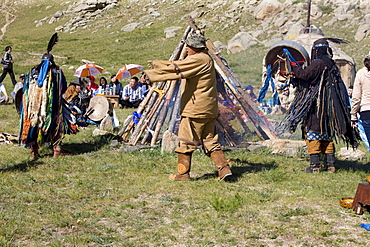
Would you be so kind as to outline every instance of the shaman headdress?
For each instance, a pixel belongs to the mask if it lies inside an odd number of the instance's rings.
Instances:
[[[42,56],[42,60],[48,60],[53,63],[54,63],[54,58],[52,54],[50,54],[50,52],[55,44],[58,42],[58,34],[56,33],[54,33],[51,38],[48,44],[47,48],[47,52]]]

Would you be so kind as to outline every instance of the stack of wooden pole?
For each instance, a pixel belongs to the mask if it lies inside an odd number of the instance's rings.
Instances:
[[[168,131],[175,133],[176,127],[180,119],[179,113],[180,105],[180,96],[181,80],[172,80],[157,83],[151,88],[146,97],[141,103],[136,111],[136,114],[132,116],[130,121],[126,122],[118,134],[123,142],[128,142],[129,145],[136,145],[141,138],[141,144],[155,145],[165,125]],[[236,101],[240,106],[238,110],[232,108],[230,111],[235,117],[243,128],[245,132],[251,132],[241,115],[246,114],[258,136],[263,139],[273,139],[278,138],[274,132],[269,128],[267,120],[262,117],[257,113],[258,107],[244,90],[240,82],[226,62],[214,46],[211,41],[207,40],[207,47],[210,55],[214,61],[217,72],[219,78],[218,82],[224,85],[218,85],[227,89],[218,93],[225,99]],[[189,24],[179,42],[169,61],[183,60],[186,56],[185,44],[184,42],[189,34],[193,32],[202,32],[195,24],[192,18],[189,17]],[[228,138],[227,143],[233,145],[233,137],[229,136],[227,132],[223,134]],[[221,126],[226,123],[220,123]]]

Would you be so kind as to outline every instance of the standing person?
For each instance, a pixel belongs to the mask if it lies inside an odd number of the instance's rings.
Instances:
[[[210,156],[218,169],[218,180],[222,180],[232,175],[230,168],[218,141],[218,135],[216,131],[216,120],[218,116],[218,106],[216,82],[216,72],[213,61],[207,52],[206,47],[206,38],[201,34],[191,33],[185,42],[186,44],[187,56],[184,60],[174,61],[163,61],[159,60],[153,61],[149,61],[150,70],[145,70],[143,76],[147,77],[149,81],[154,82],[159,81],[187,79],[182,84],[180,110],[181,117],[178,136],[179,142],[178,146],[175,151],[178,155],[178,173],[169,175],[171,180],[180,181],[190,181],[190,175],[192,153],[201,145],[206,155]]]
[[[351,119],[353,127],[358,127],[358,118],[357,114],[359,113],[360,117],[367,139],[370,140],[370,55],[367,55],[364,59],[363,63],[364,67],[359,70],[356,75],[353,88],[352,99]]]
[[[138,83],[139,80],[138,77],[132,77],[129,82],[129,84],[124,87],[123,90],[122,97],[122,101],[121,103],[123,107],[132,108],[137,108],[143,99],[142,89]]]
[[[302,122],[302,130],[307,146],[310,159],[310,166],[301,171],[312,173],[319,173],[321,169],[320,162],[320,154],[326,155],[326,163],[323,168],[329,172],[334,173],[336,169],[335,166],[335,147],[333,142],[333,138],[341,139],[357,148],[357,138],[351,126],[350,115],[350,104],[346,88],[341,78],[339,70],[332,58],[332,51],[326,38],[322,38],[315,41],[312,48],[311,55],[312,63],[304,69],[301,67],[293,66],[293,75],[300,80],[294,101],[292,106],[287,113],[288,118],[284,118],[285,125],[291,132],[295,130],[298,124]],[[332,40],[339,42],[342,40],[336,39]]]
[[[26,76],[23,91],[23,97],[20,118],[20,140],[26,147],[30,147],[31,151],[31,156],[35,158],[40,157],[38,151],[39,147],[43,144],[48,143],[53,147],[54,157],[57,157],[63,154],[61,150],[61,142],[64,134],[76,133],[75,120],[72,114],[68,111],[68,107],[64,105],[64,100],[62,97],[66,90],[67,86],[67,82],[61,69],[55,64],[53,55],[49,53],[54,45],[59,40],[56,32],[50,40],[46,53],[42,56],[42,62],[30,70]]]
[[[17,90],[21,90],[23,87],[25,76],[24,74],[21,74],[19,78],[19,82],[16,83],[14,88],[12,92],[11,91],[11,95],[13,99],[14,100],[15,100],[17,92],[19,91]]]
[[[2,58],[1,62],[3,65],[3,72],[1,76],[0,77],[0,83],[2,83],[8,72],[10,76],[12,81],[13,87],[17,83],[14,75],[13,68],[13,64],[14,62],[11,54],[12,48],[13,47],[7,46],[5,48],[5,52]]]
[[[4,104],[9,102],[9,99],[8,94],[5,87],[1,82],[0,84],[0,104]]]

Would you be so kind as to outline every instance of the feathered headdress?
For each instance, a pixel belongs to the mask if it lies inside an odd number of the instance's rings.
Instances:
[[[328,38],[324,37],[326,38],[321,38],[315,41],[313,44],[314,47],[322,47],[329,46],[329,45],[328,41],[339,44],[348,44],[348,41],[338,38]]]
[[[48,44],[47,51],[47,53],[51,53],[50,52],[55,44],[58,42],[58,34],[56,33],[54,33],[51,38]]]
[[[54,58],[52,54],[50,54],[50,52],[55,44],[58,42],[58,34],[56,33],[54,33],[51,38],[48,44],[47,48],[47,52],[42,56],[42,60],[48,60],[52,62],[54,62]]]

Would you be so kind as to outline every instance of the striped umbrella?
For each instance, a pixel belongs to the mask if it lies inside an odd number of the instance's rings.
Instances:
[[[136,74],[143,70],[144,66],[143,66],[136,64],[129,64],[124,66],[117,72],[116,77],[118,79],[122,79],[131,77]]]
[[[94,76],[101,73],[104,69],[101,67],[95,64],[90,63],[81,66],[75,71],[74,76],[79,77],[81,77]]]

